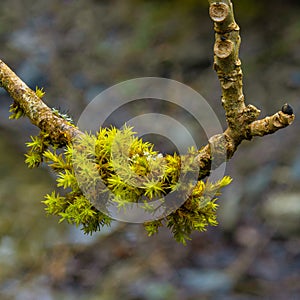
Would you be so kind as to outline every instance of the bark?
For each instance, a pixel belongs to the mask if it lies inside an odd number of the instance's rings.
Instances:
[[[36,94],[36,93],[27,86],[5,63],[0,60],[0,84],[8,93],[17,105],[23,110],[25,115],[29,118],[31,122],[45,132],[49,134],[53,143],[66,144],[70,142],[81,133],[78,129],[62,118],[53,113],[52,109],[47,106]]]
[[[211,138],[208,145],[200,151],[197,159],[200,165],[203,170],[219,166],[223,162],[231,158],[239,145],[244,140],[250,140],[255,136],[263,136],[274,132],[291,124],[295,118],[292,108],[286,103],[282,108],[282,110],[269,117],[259,120],[257,120],[261,110],[250,104],[246,106],[243,91],[243,75],[241,67],[241,61],[239,58],[239,49],[241,41],[238,24],[235,22],[232,2],[228,0],[218,1],[213,1],[209,0],[210,5],[209,12],[211,18],[214,23],[215,38],[214,51],[214,68],[218,76],[222,90],[221,102],[225,111],[228,127],[223,134],[218,135]]]

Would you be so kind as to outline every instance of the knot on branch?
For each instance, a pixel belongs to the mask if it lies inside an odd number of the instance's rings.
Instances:
[[[243,122],[247,124],[249,124],[256,120],[257,120],[258,117],[261,111],[253,105],[249,104],[244,109],[242,114],[244,119]]]
[[[227,17],[229,13],[229,7],[227,4],[223,3],[215,2],[216,3],[212,3],[209,10],[209,14],[211,18],[214,22],[223,22]]]

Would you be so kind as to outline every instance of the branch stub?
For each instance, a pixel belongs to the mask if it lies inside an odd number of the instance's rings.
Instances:
[[[230,40],[222,41],[220,40],[216,42],[214,46],[214,52],[216,56],[223,59],[229,57],[232,52],[234,48],[234,45],[232,41]]]
[[[227,4],[223,3],[212,3],[209,10],[209,14],[210,16],[213,21],[218,23],[224,21],[228,15],[229,11],[229,8]]]

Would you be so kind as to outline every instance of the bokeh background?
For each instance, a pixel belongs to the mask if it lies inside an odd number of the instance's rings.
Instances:
[[[294,0],[234,1],[237,22],[241,26],[242,45],[240,54],[243,66],[246,101],[260,108],[262,117],[275,113],[286,102],[291,104],[296,114],[296,120],[292,126],[275,134],[243,143],[227,165],[226,173],[233,177],[233,182],[219,199],[219,226],[204,233],[195,233],[186,247],[175,242],[168,230],[163,229],[154,237],[147,237],[142,226],[115,222],[112,227],[90,236],[84,236],[80,229],[64,223],[58,225],[58,218],[45,216],[42,197],[55,188],[55,179],[46,167],[30,170],[24,165],[25,142],[38,131],[25,119],[14,121],[8,119],[11,100],[4,90],[0,90],[0,179],[0,299],[45,300],[55,299],[110,300],[116,299],[145,300],[176,299],[300,299],[300,147],[298,114],[300,107],[299,97],[300,87],[300,3]],[[220,89],[216,74],[212,71],[214,32],[208,14],[208,4],[204,0],[171,1],[121,0],[52,0],[2,0],[0,12],[0,57],[31,87],[44,87],[46,91],[45,101],[48,105],[68,112],[76,121],[87,104],[102,90],[124,80],[146,76],[160,76],[174,79],[193,87],[207,99],[225,127],[225,120],[220,101]]]

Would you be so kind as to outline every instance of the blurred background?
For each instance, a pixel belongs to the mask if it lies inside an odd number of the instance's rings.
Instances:
[[[64,223],[58,225],[58,217],[46,217],[42,202],[44,195],[55,189],[55,179],[46,167],[30,170],[24,164],[25,142],[39,131],[27,120],[8,120],[10,99],[4,90],[0,90],[1,105],[0,110],[0,295],[0,299],[45,300],[59,299],[106,300],[122,299],[139,300],[184,299],[300,299],[300,147],[298,114],[300,107],[299,97],[300,87],[300,1],[250,1],[234,1],[236,19],[241,28],[242,45],[240,54],[243,66],[246,102],[256,105],[261,111],[261,117],[276,113],[286,101],[294,108],[296,119],[293,125],[272,135],[244,142],[227,165],[226,173],[234,178],[219,200],[219,226],[204,233],[195,233],[187,246],[177,244],[167,229],[161,229],[158,235],[148,238],[141,225],[114,222],[112,227],[90,236],[84,236],[80,229]],[[44,87],[46,91],[45,101],[48,105],[69,113],[76,121],[84,108],[100,91],[124,80],[146,76],[168,77],[183,82],[201,93],[209,102],[225,128],[225,120],[220,101],[221,93],[216,75],[212,69],[213,59],[212,49],[214,40],[213,25],[208,15],[208,3],[203,0],[171,1],[121,0],[104,1],[84,0],[2,0],[0,14],[0,58],[12,68],[31,88]]]

